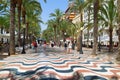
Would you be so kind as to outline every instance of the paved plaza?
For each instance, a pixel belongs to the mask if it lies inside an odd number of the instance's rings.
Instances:
[[[60,48],[56,47],[53,48],[47,47],[45,51],[42,47],[38,47],[38,53],[35,53],[33,49],[30,49],[26,50],[26,54],[18,54],[7,57],[2,60],[0,60],[0,79],[6,80],[120,80],[120,65],[113,62],[114,59],[111,58],[106,56],[106,53],[105,55],[101,55],[94,57],[90,55],[91,51],[90,49],[82,49],[84,50],[84,54],[79,54],[79,53],[75,51],[71,51],[73,52],[69,54],[65,53],[64,48]],[[115,79],[112,79],[110,78],[114,78]]]

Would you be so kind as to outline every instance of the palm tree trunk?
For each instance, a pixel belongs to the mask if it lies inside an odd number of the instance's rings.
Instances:
[[[26,22],[26,12],[24,6],[22,6],[22,16],[23,24],[27,23]]]
[[[24,8],[22,10],[22,16],[23,24],[25,25],[25,29],[26,27],[26,12]],[[26,31],[26,29],[23,30],[25,30]],[[23,32],[24,32],[25,31],[23,31]],[[26,37],[26,34],[25,35]],[[26,42],[25,43],[26,45]],[[26,32],[25,32],[25,33],[26,33]]]
[[[93,32],[94,36],[93,43],[94,41],[93,46],[93,50],[92,54],[95,55],[96,55],[98,46],[98,41],[97,43],[98,39],[98,16],[99,4],[99,0],[95,0],[94,3],[94,27]]]
[[[57,40],[56,37],[57,39],[56,27],[56,25],[54,25],[54,30],[55,36],[54,40],[56,45]]]
[[[89,47],[89,28],[87,28],[87,47]],[[88,14],[88,25],[90,22],[90,6],[89,8],[88,11],[89,9]]]
[[[89,47],[89,29],[87,29],[87,47]]]
[[[118,37],[119,41],[118,50],[118,54],[116,58],[116,60],[120,62],[120,0],[117,0],[117,5],[118,9],[117,7],[118,11],[118,25],[119,23],[118,28],[119,26],[118,33]]]
[[[112,52],[113,50],[113,44],[112,40],[113,42],[112,37],[113,28],[111,26],[109,29],[109,39],[110,37],[109,44],[109,52]]]
[[[29,22],[27,22],[26,25],[26,44],[28,44],[28,34]]]
[[[117,61],[120,61],[120,28],[118,29],[118,40],[119,40],[119,43],[118,43],[118,54],[116,58]],[[120,27],[120,24],[119,24],[119,27]],[[119,16],[120,17],[120,16]],[[120,22],[119,23],[120,23]]]
[[[10,55],[14,55],[15,53],[15,5],[16,5],[14,1],[16,0],[10,0],[10,48],[9,49]]]
[[[81,29],[80,28],[80,32],[77,42],[77,52],[78,50],[80,54],[83,54],[82,45],[82,29]],[[83,21],[83,14],[81,12],[80,16],[81,24]],[[82,25],[81,27],[82,28]]]
[[[82,32],[84,31],[80,30],[80,38],[79,36],[80,40],[79,38],[80,42],[80,54],[83,54],[82,45]]]
[[[18,46],[20,46],[21,42],[21,35],[20,31],[21,27],[21,19],[20,21],[21,13],[21,3],[18,3],[18,9],[17,7],[18,11]]]

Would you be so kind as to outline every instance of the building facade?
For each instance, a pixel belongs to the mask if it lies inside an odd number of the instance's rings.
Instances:
[[[68,4],[68,8],[65,12],[66,16],[66,18],[71,20],[72,22],[72,23],[76,24],[82,21],[80,19],[80,14],[70,11],[70,8],[74,6],[74,1],[76,0],[68,0],[69,6]],[[98,42],[102,44],[101,45],[109,46],[109,34],[108,27],[107,27],[102,30],[104,31],[99,32],[98,38]],[[93,43],[93,28],[89,29],[89,33],[88,31],[88,27],[87,29],[86,25],[84,25],[83,34],[83,41],[82,39],[83,45],[84,43],[86,46],[87,42],[90,46],[92,41]],[[115,47],[118,46],[118,36],[116,32],[116,30],[114,27],[113,31],[112,35],[113,33],[113,37],[112,40],[113,38],[113,43]],[[84,17],[83,18],[83,22],[88,22],[88,19],[92,16],[88,16],[88,12],[86,11],[83,12]],[[104,27],[101,26],[100,25],[98,30],[100,30]],[[92,23],[93,23],[93,21],[89,21]],[[72,15],[70,14],[74,14],[74,16]],[[83,1],[85,0],[80,0]]]

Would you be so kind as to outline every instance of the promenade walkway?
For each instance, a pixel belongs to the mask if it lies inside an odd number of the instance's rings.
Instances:
[[[99,54],[99,56],[94,57],[90,56],[91,50],[92,49],[83,48],[84,52],[84,54],[79,54],[78,52],[74,51],[72,53],[68,54],[66,54],[63,48],[55,47],[53,48],[47,47],[45,51],[42,47],[38,47],[38,51],[36,54],[33,49],[28,49],[26,52],[26,54],[19,54],[15,55],[5,58],[2,60],[0,60],[0,79],[8,80],[6,79],[13,80],[113,80],[112,77],[115,80],[120,80],[120,65],[114,63],[111,57],[107,57],[106,55],[108,54],[103,55]]]

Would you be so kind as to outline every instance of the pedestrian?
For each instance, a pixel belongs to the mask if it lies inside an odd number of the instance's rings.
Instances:
[[[71,53],[72,47],[72,42],[70,42],[72,41],[68,42],[68,52],[66,53]]]
[[[75,43],[76,42],[72,41],[72,50],[75,50]]]
[[[42,44],[42,41],[40,39],[39,43],[41,47]]]
[[[45,40],[43,44],[43,49],[46,50],[46,49],[47,44]]]
[[[35,48],[35,52],[37,52],[37,48],[38,46],[36,41],[34,41],[32,42],[33,48],[34,50]]]
[[[64,43],[65,54],[67,51],[67,45],[68,47],[66,40]]]
[[[51,45],[51,47],[54,47],[54,42],[52,40]]]
[[[37,48],[38,46],[36,40],[34,44],[35,52],[37,52]]]
[[[32,49],[34,49],[34,41],[32,41]]]

